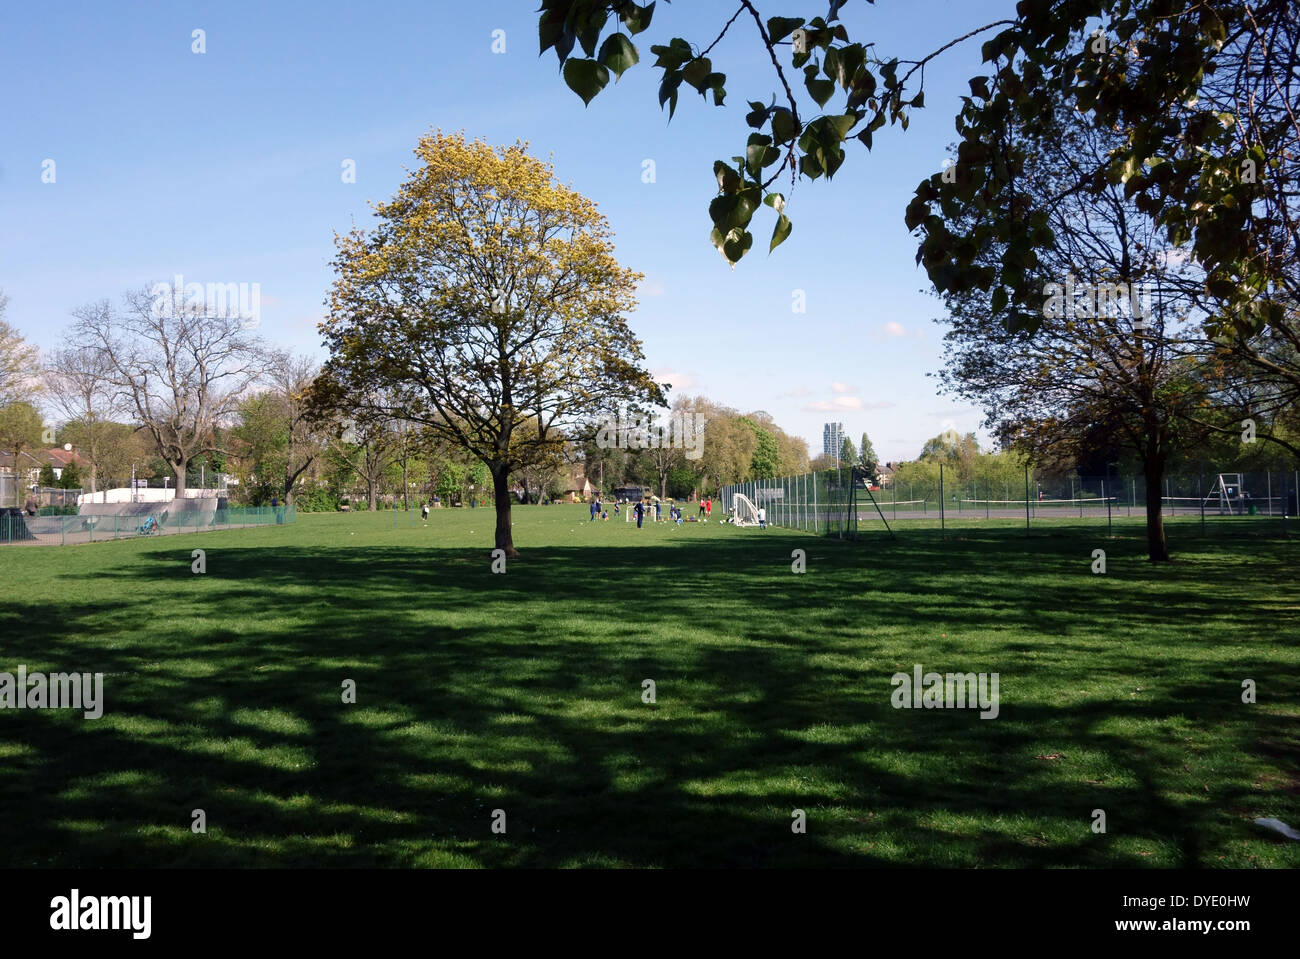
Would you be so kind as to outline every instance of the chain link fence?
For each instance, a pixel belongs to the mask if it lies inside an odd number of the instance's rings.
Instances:
[[[854,540],[861,529],[922,521],[951,529],[985,520],[1020,521],[1028,528],[1060,521],[1103,523],[1145,522],[1148,497],[1147,483],[1143,477],[1039,474],[1027,469],[1022,480],[959,480],[946,470],[936,468],[932,477],[897,478],[885,489],[871,485],[864,471],[853,467],[723,486],[720,502],[729,514],[739,493],[764,510],[768,525]],[[1184,473],[1167,476],[1158,492],[1163,516],[1174,520],[1199,522],[1202,532],[1234,531],[1268,535],[1287,535],[1300,511],[1300,471],[1221,471],[1216,467],[1191,475]]]
[[[296,523],[296,508],[292,506],[215,508],[202,506],[202,501],[183,500],[179,503],[122,504],[115,510],[83,511],[77,515],[32,516],[11,507],[0,512],[0,545],[64,545],[182,533],[290,524]]]
[[[746,497],[760,509],[769,525],[796,529],[839,538],[855,538],[857,531],[857,502],[860,488],[864,490],[864,475],[859,469],[847,468],[821,471],[788,477],[759,480],[722,487],[719,500],[725,517],[734,514],[735,498],[738,494]]]

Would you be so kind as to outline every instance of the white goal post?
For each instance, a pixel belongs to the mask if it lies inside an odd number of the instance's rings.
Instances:
[[[742,494],[736,492],[733,496],[732,515],[729,521],[738,526],[755,526],[759,525],[758,509],[750,499]]]

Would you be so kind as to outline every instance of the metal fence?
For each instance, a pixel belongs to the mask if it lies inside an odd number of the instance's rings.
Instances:
[[[847,468],[724,486],[720,497],[724,510],[731,510],[735,494],[743,494],[764,511],[769,525],[855,540],[861,528],[891,529],[893,522],[927,521],[944,528],[968,525],[983,520],[1017,520],[1031,527],[1048,521],[1099,522],[1145,521],[1148,492],[1144,478],[1116,475],[1101,477],[1034,473],[1031,469],[1016,478],[958,480],[940,466],[931,478],[898,479],[884,490],[871,485],[861,469]],[[1300,511],[1300,471],[1221,471],[1216,466],[1194,475],[1178,474],[1166,477],[1159,492],[1162,515],[1179,520],[1199,520],[1202,531],[1233,530],[1286,535]]]
[[[723,486],[719,499],[725,515],[733,510],[735,495],[742,494],[763,511],[768,524],[842,538],[856,537],[859,493],[865,490],[863,473],[853,467]],[[869,493],[861,497],[870,506]]]
[[[158,509],[134,513],[92,514],[54,516],[31,516],[13,508],[0,513],[0,545],[66,545],[171,534],[290,524],[296,522],[296,508],[292,506],[276,507],[235,507],[223,509],[184,508],[174,509],[174,501],[170,504],[151,504]]]

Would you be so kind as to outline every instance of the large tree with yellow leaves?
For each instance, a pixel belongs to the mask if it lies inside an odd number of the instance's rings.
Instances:
[[[495,545],[513,557],[509,476],[520,468],[558,461],[565,440],[614,404],[662,405],[664,394],[641,364],[644,355],[626,320],[641,275],[621,267],[613,256],[611,227],[589,199],[555,181],[552,166],[529,155],[523,142],[504,148],[439,132],[423,136],[415,152],[421,162],[390,201],[375,206],[375,228],[339,236],[329,316],[320,326],[331,354],[317,388],[317,400],[362,417],[390,417],[415,422],[480,458],[492,474],[496,511]]]

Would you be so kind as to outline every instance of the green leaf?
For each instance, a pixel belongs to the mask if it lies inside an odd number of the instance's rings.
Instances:
[[[969,79],[969,85],[973,96],[979,97],[985,100],[990,99],[990,92],[988,86],[989,77],[985,76],[979,76]]]
[[[772,142],[771,137],[756,133],[749,136],[746,151],[745,161],[750,173],[755,179],[759,177],[763,168],[773,163],[779,158],[780,152],[771,146]]]
[[[669,105],[670,121],[675,111],[678,99],[677,89],[682,79],[680,73],[670,71],[665,74],[660,86],[659,95],[659,103],[662,109],[666,101]]]
[[[746,123],[751,127],[758,129],[763,128],[766,124],[771,108],[757,101],[750,101],[751,112],[746,115]]]
[[[539,21],[539,32],[540,54],[553,47],[562,66],[575,45],[575,36],[567,25],[564,13],[557,9],[549,9]]]
[[[636,48],[627,37],[620,33],[615,33],[610,35],[602,45],[598,57],[599,62],[609,69],[618,79],[628,69],[640,61]]]
[[[651,46],[651,52],[657,55],[655,66],[674,71],[679,69],[682,65],[694,57],[689,43],[682,38],[676,37],[667,45],[655,45]]]
[[[752,245],[752,235],[747,231],[736,228],[724,234],[717,229],[711,230],[710,238],[714,244],[733,267],[748,251]]]
[[[608,16],[607,12],[601,8],[591,12],[577,30],[579,42],[589,57],[594,57],[596,52],[596,46]]]
[[[819,106],[824,106],[834,92],[835,84],[832,80],[818,79],[818,68],[814,65],[810,65],[805,68],[805,85],[811,97],[816,101]]]
[[[791,232],[792,228],[792,222],[786,215],[780,214],[771,239],[769,249],[769,253],[787,239]]]
[[[776,43],[786,38],[804,23],[803,18],[771,17],[766,24],[771,42]]]
[[[699,57],[691,60],[681,71],[684,79],[701,93],[706,89],[705,81],[711,72],[711,61],[706,57]]]
[[[741,176],[729,165],[720,160],[715,162],[713,169],[718,182],[719,189],[722,193],[731,194],[739,192],[743,182]]]
[[[709,211],[711,218],[718,229],[726,232],[737,228],[742,229],[747,226],[752,217],[756,204],[742,192],[717,196],[710,204]]]
[[[775,209],[779,214],[783,214],[786,205],[786,201],[783,194],[773,192],[764,197],[763,203]]]
[[[773,110],[772,121],[772,129],[775,142],[780,143],[787,143],[794,139],[799,133],[800,128],[793,114],[786,108],[778,107]]]
[[[838,49],[835,64],[838,73],[835,78],[846,91],[850,89],[858,72],[865,68],[866,54],[864,47],[860,44],[853,44]],[[874,89],[874,76],[872,80]]]
[[[588,106],[591,101],[609,82],[609,71],[596,60],[572,58],[566,61],[564,68],[564,78],[567,85],[584,100],[584,104]]]
[[[629,3],[621,14],[622,21],[631,34],[635,35],[645,30],[650,26],[656,4],[654,1],[646,5],[640,6],[634,3]]]

